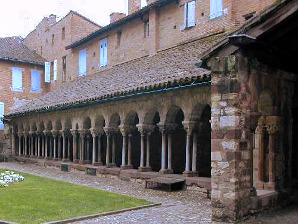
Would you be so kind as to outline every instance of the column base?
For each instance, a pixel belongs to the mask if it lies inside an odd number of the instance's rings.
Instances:
[[[46,157],[45,160],[52,160],[52,157]]]
[[[174,173],[172,169],[162,169],[158,172],[161,174],[173,174]]]
[[[92,164],[92,165],[97,166],[102,166],[104,164],[101,162],[95,162],[93,163]]]
[[[54,161],[58,161],[58,158],[53,158]]]
[[[146,167],[138,167],[138,171],[141,172],[146,172],[147,171]]]
[[[271,190],[276,190],[276,183],[274,182],[266,182],[268,183],[264,183],[264,189]]]
[[[198,177],[199,175],[198,171],[192,171],[192,176],[194,177]]]
[[[264,182],[262,181],[257,181],[255,186],[257,190],[258,189],[264,189]]]
[[[107,168],[111,168],[116,167],[116,164],[114,163],[107,163],[106,166]]]
[[[70,160],[68,159],[62,159],[62,162],[70,162]]]
[[[79,160],[78,159],[74,159],[73,162],[74,163],[79,163]]]
[[[148,168],[147,166],[145,167],[147,172],[153,171],[151,170],[153,169],[149,166]]]
[[[91,164],[91,161],[89,160],[79,160],[79,164]]]
[[[125,166],[121,165],[120,167],[122,170],[129,169],[133,169],[133,166],[131,165],[123,165]]]
[[[183,174],[184,177],[192,177],[193,176],[193,172],[191,171],[184,171]]]

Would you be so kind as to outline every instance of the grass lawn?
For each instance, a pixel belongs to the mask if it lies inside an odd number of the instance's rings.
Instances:
[[[115,194],[92,188],[36,176],[19,172],[15,172],[25,177],[24,181],[11,184],[8,187],[0,188],[0,220],[21,223],[38,223],[58,220],[93,214],[108,211],[149,204],[149,202],[122,195]],[[0,172],[6,171],[0,169]]]

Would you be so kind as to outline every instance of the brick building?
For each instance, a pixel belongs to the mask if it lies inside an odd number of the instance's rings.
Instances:
[[[24,40],[24,43],[31,49],[35,51],[45,58],[49,66],[49,71],[50,77],[46,81],[51,83],[52,88],[55,88],[63,82],[71,80],[72,78],[71,74],[73,70],[73,66],[76,62],[70,51],[65,49],[65,47],[77,40],[78,40],[87,35],[100,28],[101,27],[82,15],[74,11],[70,11],[67,15],[58,21],[55,15],[50,15],[49,17],[45,17],[36,27],[33,31],[28,34]]]
[[[45,60],[39,55],[33,51],[32,51],[24,44],[22,39],[18,37],[9,37],[5,38],[0,38],[0,102],[0,114],[1,118],[5,114],[28,101],[41,95],[48,92],[48,85],[45,84],[44,79],[44,64]],[[5,130],[2,121],[0,125],[0,130]],[[3,131],[1,131],[1,141],[3,138]]]
[[[295,66],[297,46],[298,6],[297,1],[253,1],[249,5],[245,2],[219,0],[185,1],[167,0],[147,1],[147,5],[141,8],[141,0],[129,0],[129,16],[116,13],[110,15],[112,23],[66,46],[74,59],[69,72],[72,81],[64,83],[53,91],[13,111],[5,117],[10,129],[11,148],[6,150],[18,161],[60,166],[61,162],[67,162],[72,168],[83,169],[92,167],[99,173],[118,175],[123,178],[149,178],[153,176],[173,174],[183,175],[188,183],[211,188],[212,219],[223,221],[236,221],[252,213],[287,203],[288,199],[295,187],[294,182],[298,175],[296,163],[298,158],[296,137],[298,124],[296,99],[298,95],[296,78],[298,71]]]

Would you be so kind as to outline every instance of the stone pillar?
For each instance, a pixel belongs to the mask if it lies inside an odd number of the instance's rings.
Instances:
[[[57,138],[58,132],[59,131],[55,130],[50,131],[52,132],[53,139],[54,141],[53,154],[54,160],[57,160]]]
[[[35,156],[38,157],[39,157],[38,154],[38,135],[36,131],[36,135],[34,137],[35,141],[34,139],[35,143]]]
[[[33,145],[34,147],[33,142],[33,131],[29,131],[29,156],[32,157],[33,157]]]
[[[185,171],[183,172],[183,176],[189,177],[192,176],[191,167],[191,135],[195,126],[195,122],[191,121],[184,121],[183,124],[186,131],[186,149],[185,153],[186,157],[185,166]]]
[[[89,133],[86,133],[86,159],[85,163],[87,164],[91,163],[90,158],[90,138],[91,140]]]
[[[70,156],[71,144],[71,136],[69,133],[67,136],[68,143],[67,154],[67,158],[69,162],[71,158]]]
[[[106,166],[108,167],[110,163],[110,131],[106,130],[105,129],[107,141],[106,150]]]
[[[37,153],[38,158],[42,157],[41,156],[41,147],[42,149],[41,142],[41,132],[38,132],[37,135],[38,146],[37,147],[38,152]]]
[[[145,157],[144,159],[145,149],[145,145],[144,141],[145,133],[144,127],[141,125],[137,125],[137,127],[140,133],[141,137],[140,142],[141,140],[141,145],[140,160],[140,166],[138,167],[138,171],[142,172],[146,171],[145,166],[144,168]]]
[[[49,158],[52,159],[53,157],[53,141],[52,136],[50,131],[49,134],[48,138],[49,142]]]
[[[61,150],[62,152],[61,148],[62,148],[61,144],[61,140],[62,136],[61,137],[60,132],[58,132],[58,138],[57,136],[58,140],[58,154],[57,152],[58,156],[57,154],[57,160],[61,160],[62,159],[61,156]]]
[[[168,164],[167,171],[168,169],[167,173],[173,173],[172,164],[172,134],[170,131],[168,134]]]
[[[45,143],[44,145],[45,142],[44,135],[42,132],[41,137],[41,141],[42,145],[41,143],[42,151],[42,157],[46,156],[45,155]]]
[[[16,151],[16,146],[15,148],[16,142],[16,134],[13,128],[12,130],[12,134],[11,132],[12,140],[11,139],[12,148],[11,149],[13,154],[16,155],[17,154]]]
[[[161,161],[161,170],[158,172],[162,173],[166,173],[167,172],[166,167],[166,161],[167,139],[166,130],[164,125],[158,125],[161,133],[162,135],[162,153],[161,158],[162,156]]]
[[[18,147],[19,152],[19,156],[23,155],[22,154],[22,133],[19,132],[18,134],[19,140],[19,149]]]
[[[98,152],[97,159],[98,157],[97,164],[95,164],[99,166],[103,165],[102,158],[102,141],[101,143],[102,139],[102,133],[99,133],[97,138],[98,140]]]
[[[196,164],[197,160],[197,133],[195,132],[193,132],[193,146],[192,161],[192,175],[194,176],[198,176],[197,168]]]
[[[83,164],[86,163],[85,158],[86,150],[86,146],[85,137],[87,133],[87,132],[84,128],[83,130],[79,130],[80,137],[81,141],[80,154],[79,163]]]
[[[112,164],[110,164],[110,167],[115,167],[116,166],[115,162],[116,150],[116,146],[115,137],[116,133],[113,133],[112,138]]]
[[[102,151],[101,148],[101,135],[103,132],[103,130],[102,130],[91,128],[90,131],[92,135],[93,140],[92,155],[92,164],[95,166],[100,166],[102,165],[101,156]],[[97,143],[97,150],[96,149],[96,138],[98,138]],[[96,154],[96,150],[97,152]]]
[[[122,135],[123,140],[122,147],[122,160],[121,169],[127,169],[126,157],[127,153],[127,137],[128,127],[123,125],[119,127],[120,129],[120,131]]]
[[[68,161],[66,157],[66,141],[67,131],[65,130],[61,130],[63,131],[60,131],[62,138],[62,153],[63,157],[62,160],[63,162],[67,162]]]
[[[73,162],[76,163],[78,162],[77,155],[77,131],[73,129],[71,129],[71,133],[73,137]]]
[[[45,143],[45,147],[44,152],[45,150],[45,155],[44,156],[46,160],[48,157],[48,141],[47,130],[44,131],[44,135],[45,141],[44,139]]]
[[[127,167],[128,169],[132,169],[133,167],[131,161],[131,140],[132,134],[128,134],[128,158]]]
[[[146,169],[147,171],[151,171],[152,170],[150,164],[150,138],[151,132],[149,131],[147,131],[146,140]]]
[[[211,69],[211,119],[211,127],[212,131],[211,144],[211,187],[212,220],[216,221],[233,222],[245,216],[250,214],[250,165],[248,149],[249,145],[249,128],[250,105],[252,97],[248,89],[249,65],[248,60],[239,54],[226,57],[214,57],[207,62]]]

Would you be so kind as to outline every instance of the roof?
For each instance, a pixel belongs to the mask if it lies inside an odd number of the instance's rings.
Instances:
[[[98,26],[99,28],[103,27],[101,26],[88,18],[77,12],[73,10],[69,10],[71,11],[64,17],[62,18],[65,18],[68,14],[73,13],[77,15],[87,21],[93,24],[94,25]],[[58,23],[60,21],[59,19]]]
[[[35,52],[31,50],[24,44],[22,39],[19,37],[8,37],[4,38],[0,38],[0,59],[3,60],[13,61],[27,63],[39,65],[44,65],[45,59]]]
[[[55,110],[59,110],[95,103],[106,102],[109,100],[118,100],[128,96],[135,96],[158,91],[159,92],[167,91],[169,89],[178,89],[186,86],[210,84],[210,71],[206,69],[196,67],[196,63],[200,60],[201,52],[210,47],[210,45],[224,34],[219,34],[195,40],[157,53],[152,56],[146,56],[123,63],[114,66],[98,73],[79,78],[71,82],[65,83],[57,88],[56,90],[31,101],[25,105],[20,107],[9,113],[6,117],[11,117],[22,116],[34,113],[46,112]]]
[[[71,48],[75,48],[87,42],[96,37],[97,37],[106,32],[114,29],[125,23],[127,23],[132,20],[143,15],[145,13],[149,11],[150,9],[158,7],[174,2],[178,2],[178,0],[158,0],[154,2],[131,14],[125,17],[107,25],[96,31],[77,41],[73,43],[68,46],[66,46],[66,50]]]

